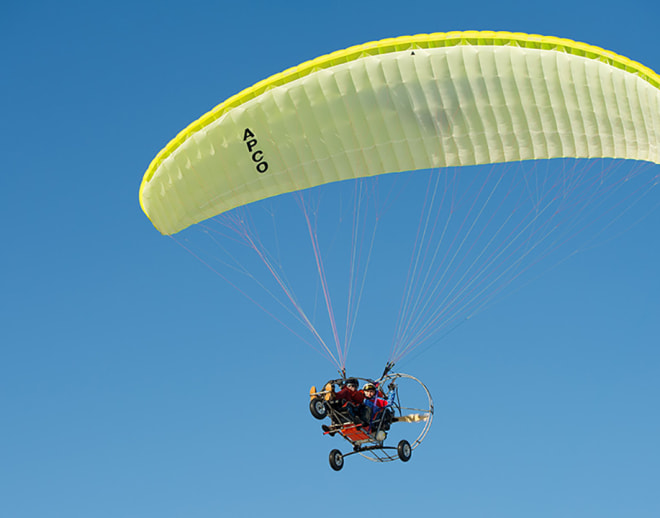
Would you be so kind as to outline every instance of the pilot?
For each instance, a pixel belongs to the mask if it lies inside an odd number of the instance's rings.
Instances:
[[[358,381],[354,378],[349,378],[343,388],[334,395],[336,399],[344,402],[343,407],[355,424],[366,424],[362,417],[364,407],[363,404],[365,397],[363,391],[358,390]]]

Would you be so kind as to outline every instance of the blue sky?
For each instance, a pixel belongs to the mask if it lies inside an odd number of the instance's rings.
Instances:
[[[174,243],[157,232],[139,208],[137,194],[142,175],[157,152],[186,125],[229,96],[263,78],[322,54],[375,39],[408,34],[472,29],[507,30],[561,36],[604,47],[660,70],[657,29],[660,7],[650,0],[618,3],[560,1],[545,5],[480,1],[454,4],[431,2],[290,3],[154,2],[22,2],[5,8],[0,24],[3,169],[0,177],[1,213],[5,222],[1,268],[0,401],[3,416],[0,451],[0,515],[11,517],[333,516],[338,511],[379,515],[420,514],[459,517],[657,517],[660,513],[660,415],[659,280],[658,211],[617,240],[577,256],[464,325],[448,339],[400,366],[426,382],[435,397],[436,419],[428,438],[408,463],[377,465],[353,456],[339,475],[327,466],[328,450],[346,445],[323,436],[307,409],[309,387],[335,375],[333,366],[239,296]],[[355,344],[355,364],[376,371],[382,368],[379,344]]]

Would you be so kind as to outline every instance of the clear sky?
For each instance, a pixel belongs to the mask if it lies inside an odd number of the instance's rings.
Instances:
[[[239,295],[152,226],[138,205],[138,186],[151,159],[181,129],[221,101],[265,77],[322,54],[372,40],[400,35],[470,29],[519,31],[564,37],[604,47],[660,71],[657,31],[660,8],[654,0],[607,1],[505,2],[235,2],[13,2],[0,17],[2,64],[0,83],[2,162],[0,190],[4,240],[0,262],[0,516],[15,518],[136,518],[365,515],[382,516],[423,515],[461,517],[649,517],[660,517],[660,339],[659,212],[654,213],[618,240],[579,255],[473,319],[435,347],[402,363],[401,369],[426,381],[437,403],[434,426],[409,463],[375,464],[354,456],[339,474],[329,470],[327,452],[346,443],[323,436],[307,408],[309,387],[335,375],[334,367]],[[381,344],[355,343],[355,360],[373,377],[382,366]]]

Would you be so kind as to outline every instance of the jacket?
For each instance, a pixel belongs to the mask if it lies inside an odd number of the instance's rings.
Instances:
[[[360,390],[351,390],[346,387],[341,390],[335,394],[336,399],[344,400],[356,405],[359,405],[363,403],[365,399],[364,393]]]

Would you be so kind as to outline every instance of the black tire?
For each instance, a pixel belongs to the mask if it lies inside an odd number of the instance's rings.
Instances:
[[[328,412],[325,403],[321,398],[315,397],[310,402],[310,411],[313,416],[317,419],[321,420],[328,416]]]
[[[336,471],[340,471],[343,467],[344,463],[344,458],[342,454],[339,450],[335,449],[330,452],[329,456],[329,460],[331,468]]]
[[[412,453],[412,449],[408,441],[402,439],[398,444],[397,449],[399,458],[403,462],[407,462],[410,460]]]

